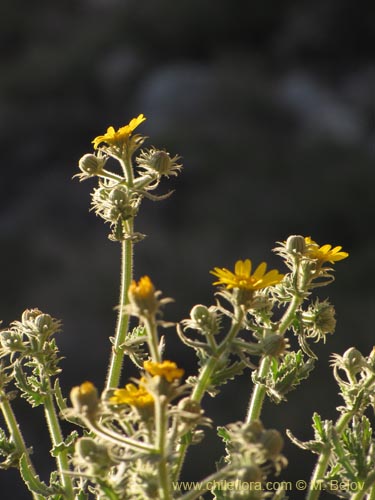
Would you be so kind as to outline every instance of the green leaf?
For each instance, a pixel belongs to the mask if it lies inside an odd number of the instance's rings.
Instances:
[[[228,431],[225,427],[219,426],[221,427],[217,427],[217,434],[224,442],[225,443],[229,442],[231,438],[230,439],[230,435]]]
[[[21,476],[27,487],[30,491],[42,496],[48,497],[51,495],[58,493],[55,489],[48,487],[44,482],[40,481],[39,476],[35,475],[30,469],[30,467],[27,456],[23,454],[19,462],[20,472]]]
[[[225,384],[230,380],[234,378],[239,375],[241,375],[246,367],[245,363],[241,361],[236,361],[231,364],[229,363],[221,369],[215,372],[211,379],[211,383],[214,387],[219,386]]]
[[[66,398],[63,397],[59,381],[60,380],[56,379],[54,385],[54,393],[56,402],[60,412],[62,412],[67,409],[67,407]]]
[[[67,451],[72,454],[74,450],[74,446],[76,441],[79,436],[78,432],[74,430],[67,437],[64,441],[53,447],[51,451],[51,455],[55,457],[57,456],[61,453],[65,451]]]
[[[16,383],[15,381],[16,386],[20,389],[21,393],[21,397],[25,398],[32,407],[36,407],[44,403],[45,394],[35,391],[32,385],[30,384],[29,379],[25,374],[20,363],[18,361],[14,366],[14,372]],[[32,377],[30,382],[35,383],[35,377]]]

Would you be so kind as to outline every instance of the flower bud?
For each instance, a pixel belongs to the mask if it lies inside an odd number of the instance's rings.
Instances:
[[[292,235],[290,236],[289,236],[286,242],[286,248],[290,253],[294,254],[298,253],[299,254],[303,254],[306,248],[305,238],[303,236],[297,235]]]
[[[98,476],[106,476],[109,468],[113,466],[113,462],[105,445],[97,442],[93,439],[88,437],[83,437],[78,439],[75,445],[75,461],[85,469],[88,474]]]
[[[147,172],[155,172],[160,176],[164,176],[177,175],[178,171],[181,169],[181,165],[177,163],[180,158],[178,156],[170,157],[169,153],[163,150],[151,149],[146,151],[142,151],[141,155],[136,160],[140,168],[141,168]]]
[[[118,188],[115,188],[110,192],[109,197],[110,202],[117,206],[123,206],[129,203],[129,196],[127,191],[126,188],[116,187]]]
[[[205,305],[198,304],[193,307],[190,313],[190,315],[192,322],[192,326],[198,330],[200,330],[205,333],[217,334],[218,330],[218,324],[216,311],[211,308],[207,308]]]
[[[261,342],[261,348],[264,354],[277,357],[286,352],[286,348],[288,347],[288,341],[282,336],[276,333],[269,332],[265,338]]]
[[[31,309],[27,309],[22,313],[21,320],[22,324],[26,326],[27,322],[33,322],[36,318],[38,316],[43,313],[39,309],[35,308]]]
[[[348,370],[352,374],[354,375],[360,372],[362,368],[366,365],[366,361],[360,351],[352,347],[345,352],[343,356],[344,368]]]
[[[106,159],[102,157],[99,157],[93,154],[85,154],[79,161],[79,169],[86,174],[93,176],[98,174],[102,172],[105,162],[106,164]]]
[[[284,441],[281,435],[276,429],[270,429],[263,432],[261,439],[261,442],[266,450],[267,453],[267,457],[271,459],[277,457],[280,453],[284,445]]]
[[[0,333],[0,343],[4,350],[8,352],[15,352],[24,350],[24,346],[22,340],[22,334],[17,331],[9,330],[5,330]]]
[[[96,413],[99,403],[98,392],[95,386],[91,382],[87,381],[79,386],[73,387],[70,393],[70,397],[73,407],[78,413],[83,413],[86,417],[92,416]]]
[[[181,421],[185,423],[192,423],[200,419],[202,412],[201,406],[198,402],[194,401],[188,397],[181,400],[178,404],[178,408],[185,413],[181,416]]]

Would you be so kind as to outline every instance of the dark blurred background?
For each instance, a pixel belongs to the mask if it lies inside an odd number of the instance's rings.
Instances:
[[[312,438],[311,415],[315,409],[325,418],[336,419],[339,399],[329,365],[329,353],[342,351],[354,344],[367,355],[375,342],[374,269],[374,165],[375,3],[368,1],[308,1],[108,0],[66,0],[62,2],[3,0],[0,5],[1,70],[0,74],[1,204],[0,216],[1,284],[0,317],[5,325],[18,318],[26,307],[37,307],[63,320],[64,330],[57,338],[64,356],[62,385],[66,395],[72,386],[91,379],[102,389],[115,321],[114,307],[118,297],[119,246],[107,239],[108,228],[88,210],[93,183],[72,181],[80,157],[91,150],[91,139],[103,133],[109,125],[120,127],[142,112],[148,119],[139,130],[150,137],[149,145],[157,145],[182,156],[185,168],[179,179],[167,182],[164,189],[177,189],[172,198],[158,204],[145,201],[136,228],[149,236],[136,247],[135,276],[149,274],[165,295],[176,299],[165,311],[166,320],[184,319],[194,303],[213,303],[212,277],[207,273],[214,266],[232,267],[236,259],[250,257],[257,263],[263,260],[283,271],[281,262],[270,252],[275,242],[293,234],[310,235],[320,243],[341,244],[350,254],[350,259],[336,265],[337,282],[322,292],[336,305],[338,322],[336,334],[315,348],[321,358],[311,379],[290,395],[289,404],[265,405],[264,422],[267,427],[290,428],[300,439]],[[206,401],[208,416],[216,414],[218,425],[243,419],[250,391],[249,374],[227,385],[216,399]],[[28,444],[35,447],[35,460],[43,480],[48,478],[47,443],[40,410],[30,411],[22,400],[14,406],[24,426]],[[194,465],[186,470],[185,479],[198,480],[211,471],[223,451],[212,430],[207,431],[207,440],[190,454]],[[291,445],[286,438],[285,452],[291,462],[281,478],[287,480],[308,479],[315,458]],[[195,357],[180,346],[172,328],[167,331],[167,354],[193,374]],[[30,499],[15,472],[0,472],[1,498]],[[300,498],[293,491],[290,499]]]

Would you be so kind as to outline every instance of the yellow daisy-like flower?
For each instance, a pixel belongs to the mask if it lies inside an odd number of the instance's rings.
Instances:
[[[128,383],[125,388],[115,389],[113,396],[110,397],[109,401],[114,404],[127,404],[133,406],[137,408],[143,408],[151,405],[154,403],[154,399],[152,395],[141,385],[138,387],[131,383]],[[144,382],[145,380],[143,377],[140,382]]]
[[[317,259],[321,263],[327,262],[334,263],[342,260],[348,257],[350,255],[346,252],[341,251],[342,247],[340,246],[333,247],[329,244],[327,244],[320,246],[314,241],[309,237],[305,237],[305,242],[307,246],[306,253],[307,256],[313,259]]]
[[[141,277],[138,283],[134,280],[131,283],[129,287],[129,294],[135,299],[139,299],[143,300],[150,297],[154,297],[155,289],[150,277],[146,275],[146,276]]]
[[[252,263],[250,259],[243,260],[238,260],[235,265],[234,273],[225,268],[221,268],[215,267],[215,269],[209,272],[220,279],[212,284],[217,285],[225,285],[227,289],[239,288],[243,290],[252,291],[258,290],[281,282],[284,276],[274,269],[266,273],[267,265],[264,261],[257,267],[253,274],[251,274],[252,267]]]
[[[176,379],[180,379],[184,374],[184,369],[178,368],[175,362],[165,360],[161,363],[150,361],[144,361],[144,369],[153,376],[161,376],[165,378],[169,383]]]
[[[107,131],[104,135],[98,136],[92,141],[95,150],[100,144],[104,142],[108,145],[120,146],[129,138],[132,133],[142,122],[146,120],[146,119],[142,113],[138,117],[131,119],[130,123],[120,128],[116,131],[112,126],[108,127]]]

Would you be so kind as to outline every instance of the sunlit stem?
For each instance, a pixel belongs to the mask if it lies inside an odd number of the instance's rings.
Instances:
[[[120,380],[124,356],[124,352],[121,346],[124,344],[129,325],[129,314],[125,312],[125,307],[129,302],[128,295],[128,291],[132,278],[133,252],[133,243],[130,239],[126,239],[121,245],[122,246],[121,267],[120,290],[120,294],[118,312],[116,330],[108,372],[106,384],[107,389],[118,387]],[[128,222],[129,230],[132,231],[133,223]]]
[[[203,370],[199,373],[198,380],[191,395],[191,399],[199,403],[202,399],[211,382],[212,376],[231,342],[235,339],[241,327],[244,316],[244,311],[241,306],[237,306],[235,312],[230,331],[228,333],[218,346],[215,352],[205,364]],[[174,478],[177,479],[180,475],[185,458],[186,452],[189,445],[187,443],[179,444],[178,450],[177,448],[178,457],[174,473]]]
[[[85,418],[84,421],[88,428],[93,431],[93,433],[105,441],[110,442],[117,446],[126,446],[136,451],[141,451],[151,453],[156,453],[159,451],[153,446],[145,442],[138,441],[132,438],[128,438],[124,436],[114,432],[109,429],[104,427],[99,423],[93,419]]]
[[[261,384],[255,384],[253,390],[250,400],[246,420],[248,424],[260,418],[266,392],[266,387]],[[292,299],[279,324],[277,332],[281,335],[283,335],[291,324],[295,316],[296,311],[303,299],[302,295],[296,294]],[[259,370],[259,377],[262,378],[266,377],[269,370],[272,358],[269,356],[264,356],[261,362]]]
[[[125,306],[129,303],[128,294],[129,287],[132,280],[133,260],[133,241],[129,238],[121,242],[121,266],[120,293],[116,329],[114,342],[107,376],[106,385],[107,389],[118,387],[120,380],[122,369],[124,356],[124,352],[121,346],[124,344],[125,338],[128,331],[129,323],[129,314],[125,312]],[[132,187],[134,181],[133,168],[130,153],[126,147],[124,158],[118,160],[123,170],[128,187]],[[126,223],[126,231],[128,235],[133,235],[134,223],[133,219],[129,219]]]
[[[52,444],[55,447],[62,444],[64,440],[57,415],[52,393],[52,388],[50,388],[44,400],[44,409]],[[56,461],[60,474],[63,488],[65,489],[66,498],[70,500],[74,498],[72,481],[69,472],[69,465],[67,451],[64,449],[59,452],[56,457]]]
[[[306,498],[306,500],[317,500],[319,497],[322,490],[321,485],[328,467],[331,455],[331,445],[326,445],[323,449],[320,455],[314,470],[310,481],[309,488]],[[342,415],[337,421],[335,427],[335,432],[338,438],[342,434],[345,429],[353,416],[354,415],[350,412]]]
[[[12,442],[17,450],[17,454],[21,457],[23,455],[26,459],[28,468],[31,475],[36,476],[35,470],[29,455],[29,452],[27,448],[14,413],[11,405],[6,394],[4,392],[0,392],[0,408],[3,414],[5,422],[9,431],[11,438]],[[32,495],[34,500],[43,500],[44,497],[33,492]]]
[[[170,485],[170,481],[167,458],[168,454],[167,443],[167,430],[168,424],[167,407],[168,403],[167,399],[164,395],[160,395],[155,402],[155,412],[156,434],[156,447],[160,455],[158,466],[159,496],[161,500],[171,500]]]
[[[161,363],[161,357],[159,347],[159,340],[157,331],[155,315],[147,315],[142,317],[144,322],[147,334],[147,342],[152,360],[154,362]]]

